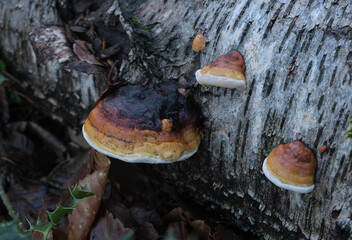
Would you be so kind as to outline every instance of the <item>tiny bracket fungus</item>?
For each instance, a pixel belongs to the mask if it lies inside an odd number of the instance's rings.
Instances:
[[[138,85],[128,85],[122,86],[116,85],[104,95],[90,113],[83,126],[83,135],[87,142],[94,148],[100,152],[109,156],[115,158],[128,162],[161,163],[169,163],[184,160],[190,157],[197,151],[201,138],[201,133],[199,128],[200,114],[199,108],[193,100],[185,97],[178,93],[178,84],[173,81],[158,83],[151,83],[146,86]]]
[[[317,163],[313,152],[300,141],[295,141],[285,144],[281,144],[273,150],[265,160],[262,167],[264,173],[267,178],[278,187],[293,191],[300,193],[310,193],[314,188],[314,177]]]
[[[319,151],[320,153],[324,153],[327,149],[327,145],[324,145],[320,147]]]
[[[193,41],[192,45],[192,49],[196,52],[202,51],[205,48],[206,38],[203,34],[197,34]]]
[[[195,73],[197,82],[203,85],[218,86],[218,87],[231,88],[231,89],[236,88],[242,90],[246,88],[245,68],[245,64],[242,55],[237,51],[233,50],[226,54],[219,57],[213,62],[209,65],[202,68]]]

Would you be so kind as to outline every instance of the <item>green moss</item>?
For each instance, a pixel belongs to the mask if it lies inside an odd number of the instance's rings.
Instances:
[[[346,139],[352,139],[352,117],[351,115],[349,123],[351,124],[349,128],[346,132],[345,140]]]
[[[134,25],[135,28],[138,28],[143,30],[146,31],[150,32],[151,31],[149,25],[145,23],[143,24],[141,20],[134,16],[131,19],[131,24]]]
[[[131,22],[133,24],[139,24],[142,22],[136,17],[132,17]]]

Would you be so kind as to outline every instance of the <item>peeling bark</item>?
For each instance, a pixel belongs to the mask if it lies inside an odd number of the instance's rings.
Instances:
[[[100,3],[100,10],[105,12],[101,20],[107,28],[114,22],[120,22],[130,41],[129,59],[120,66],[121,79],[133,82],[142,81],[157,81],[174,78],[182,84],[191,85],[195,81],[194,72],[202,66],[207,65],[217,57],[233,49],[242,53],[246,63],[247,89],[242,91],[211,87],[192,87],[193,95],[202,105],[206,119],[203,139],[198,153],[191,160],[170,165],[146,167],[160,173],[164,178],[174,182],[187,196],[199,201],[213,211],[219,212],[223,218],[233,221],[244,230],[253,232],[267,239],[350,239],[352,235],[351,209],[352,205],[352,157],[351,140],[344,140],[344,133],[348,126],[348,117],[351,113],[352,67],[352,5],[345,1],[294,1],[194,1],[131,0]],[[87,75],[76,70],[66,71],[55,57],[42,66],[37,62],[28,34],[40,24],[56,23],[63,24],[56,9],[66,1],[49,1],[45,4],[33,1],[0,2],[0,56],[7,61],[29,95],[43,103],[43,108],[48,109],[57,117],[77,127],[85,118],[85,113],[101,93],[105,83],[106,73]],[[316,175],[316,189],[310,194],[301,195],[277,188],[266,179],[261,170],[262,163],[271,150],[279,144],[299,139],[317,152],[318,169]],[[192,39],[200,31],[208,37],[205,50],[198,55],[191,50]],[[317,150],[323,145],[327,145],[327,150],[322,154]]]

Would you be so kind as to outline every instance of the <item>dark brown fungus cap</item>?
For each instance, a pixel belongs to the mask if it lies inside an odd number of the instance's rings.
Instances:
[[[192,101],[188,100],[177,91],[178,86],[175,82],[169,81],[159,84],[150,84],[146,86],[138,85],[115,86],[113,90],[109,91],[107,95],[103,97],[89,115],[83,127],[83,133],[86,140],[92,147],[109,156],[128,162],[165,163],[183,160],[191,156],[197,151],[201,138],[201,134],[198,127],[199,117],[199,111],[196,104]]]

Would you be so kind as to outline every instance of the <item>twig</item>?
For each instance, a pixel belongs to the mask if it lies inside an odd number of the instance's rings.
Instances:
[[[115,68],[116,68],[116,70],[114,82],[116,83],[116,82],[118,78],[117,71],[118,71],[116,67],[118,63],[118,61],[117,59],[111,67],[107,78],[107,84],[109,88],[110,86],[114,85],[112,81],[111,80],[111,76]]]
[[[4,161],[6,161],[14,165],[17,165],[15,162],[8,158],[4,156],[0,155],[0,159]]]
[[[16,85],[22,89],[21,84],[21,82],[16,78],[8,72],[6,71],[2,71],[1,74],[2,74],[9,79],[14,82],[15,82]],[[16,90],[15,89],[16,94],[20,95],[21,97],[30,103],[30,104],[35,105],[34,101],[33,101],[27,97],[27,96],[20,92]]]
[[[22,83],[20,81],[8,72],[6,71],[2,71],[1,74],[2,74],[6,77],[15,82],[17,82],[15,83],[19,85]]]

